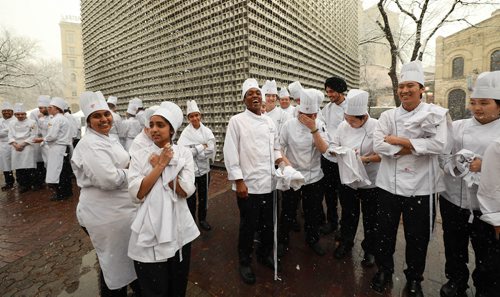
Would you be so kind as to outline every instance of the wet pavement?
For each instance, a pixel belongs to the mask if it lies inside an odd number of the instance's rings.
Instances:
[[[303,232],[291,234],[290,250],[282,260],[281,280],[273,281],[274,272],[254,261],[252,265],[257,276],[257,284],[248,286],[240,280],[238,272],[237,243],[239,216],[234,194],[230,191],[225,172],[221,170],[213,170],[211,179],[208,220],[213,227],[212,231],[204,232],[193,244],[190,276],[187,296],[367,296],[406,296],[404,292],[405,280],[403,272],[404,266],[404,236],[400,227],[395,257],[396,267],[391,290],[379,295],[369,288],[369,282],[377,268],[363,269],[360,264],[363,254],[360,245],[362,237],[361,223],[352,253],[345,260],[337,260],[333,256],[335,242],[332,234],[322,237],[321,241],[328,254],[322,257],[316,256],[305,243]],[[78,188],[74,186],[74,197],[68,200],[56,202],[48,200],[51,194],[47,189],[18,195],[16,189],[6,192],[0,192],[0,296],[98,296],[97,281],[98,263],[90,241],[78,225],[75,215],[75,209],[78,202]],[[446,280],[444,274],[444,253],[441,224],[438,216],[436,231],[429,247],[425,277],[423,284],[425,296],[439,296],[439,288]],[[468,296],[473,296],[473,290],[469,289]]]

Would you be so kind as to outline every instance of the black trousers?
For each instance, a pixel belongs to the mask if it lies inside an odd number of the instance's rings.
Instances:
[[[15,181],[13,173],[13,171],[3,171],[5,182],[6,185],[14,185]]]
[[[356,190],[344,185],[342,185],[340,189],[340,203],[342,208],[341,229],[341,243],[350,247],[353,246],[356,233],[358,226],[360,211],[362,212],[362,217],[364,233],[364,239],[361,244],[364,251],[375,256],[378,241],[376,232],[378,228],[377,218],[378,204],[379,188],[361,189]]]
[[[73,195],[72,188],[72,176],[73,172],[71,167],[70,162],[71,157],[69,148],[68,147],[66,151],[66,155],[64,158],[63,162],[63,166],[60,174],[59,183],[57,186],[56,191],[58,198],[63,198],[70,197]]]
[[[290,190],[283,192],[280,232],[280,243],[287,244],[289,243],[289,235],[295,216],[299,197],[302,197],[302,205],[304,213],[304,226],[306,241],[309,245],[312,245],[319,241],[319,228],[321,221],[322,204],[323,194],[323,185],[321,180],[317,182],[303,186],[297,191]]]
[[[395,249],[398,228],[401,214],[403,218],[403,223],[406,246],[405,256],[407,267],[404,272],[408,281],[414,280],[418,281],[422,281],[425,268],[426,257],[430,234],[429,195],[408,197],[395,195],[380,188],[378,222],[380,230],[378,250],[376,254],[376,262],[379,270],[394,273],[394,263],[393,256]],[[434,198],[433,203],[432,224],[434,224],[435,217]]]
[[[500,265],[495,267],[489,264],[494,262],[495,254],[494,250],[498,243],[494,235],[494,230],[492,226],[480,220],[481,212],[477,210],[473,212],[474,217],[472,223],[468,222],[470,215],[470,210],[459,207],[442,197],[440,199],[440,212],[442,217],[443,237],[444,241],[446,262],[445,267],[445,273],[447,278],[456,282],[466,289],[469,276],[469,271],[467,265],[469,259],[468,255],[469,239],[472,245],[475,256],[475,268],[472,274],[473,281],[477,290],[484,292],[496,283],[497,287],[500,281]]]
[[[261,245],[256,252],[259,256],[265,257],[271,254],[273,246],[273,193],[268,193],[266,194],[250,194],[246,199],[236,197],[238,206],[240,213],[240,220],[238,246],[239,259],[240,265],[249,266],[252,260],[253,244],[254,235],[257,230],[260,232]]]
[[[174,257],[170,258],[165,262],[153,263],[146,263],[134,261],[134,265],[140,286],[142,295],[146,297],[180,297],[185,296],[188,282],[188,276],[190,267],[191,247],[191,242],[182,247],[182,261],[180,261],[179,251],[177,251]]]
[[[187,199],[188,206],[193,217],[196,222],[196,216],[197,196],[198,198],[198,221],[206,221],[207,212],[208,192],[208,188],[210,181],[210,174],[208,173],[206,174],[195,178],[196,191]]]
[[[332,224],[335,229],[337,228],[339,219],[337,208],[339,191],[341,187],[340,175],[339,171],[338,164],[334,162],[332,162],[321,156],[321,166],[324,176],[322,180],[323,184],[323,193],[327,208],[326,217],[325,217],[322,204],[322,219],[321,223],[325,223],[327,221]]]
[[[41,162],[37,162],[36,167],[37,165],[35,172],[35,178],[34,185],[37,186],[41,186],[45,183],[46,171],[45,165],[43,161]]]
[[[31,186],[35,185],[35,183],[36,177],[35,179],[36,172],[34,168],[29,168],[27,169],[16,169],[16,178],[19,185],[23,188],[31,188]]]

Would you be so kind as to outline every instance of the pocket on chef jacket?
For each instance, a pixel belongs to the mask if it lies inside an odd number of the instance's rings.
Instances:
[[[397,182],[405,188],[413,189],[418,183],[417,174],[417,162],[416,158],[412,155],[408,155],[400,157],[397,161],[396,174]]]

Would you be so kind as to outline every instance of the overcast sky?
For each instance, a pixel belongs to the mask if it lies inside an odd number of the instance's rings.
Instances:
[[[61,53],[59,23],[63,16],[71,15],[72,16],[80,16],[80,0],[0,0],[0,28],[6,29],[13,34],[28,37],[37,41],[39,48],[38,55],[46,59],[52,59],[61,60]],[[475,10],[476,17],[471,18],[472,23],[476,23],[487,18],[491,15],[493,8],[488,8],[480,11]],[[449,26],[440,31],[441,35],[447,36],[465,27],[465,23],[460,25],[455,24],[454,26]],[[378,0],[363,0],[363,7],[367,8],[375,4]]]

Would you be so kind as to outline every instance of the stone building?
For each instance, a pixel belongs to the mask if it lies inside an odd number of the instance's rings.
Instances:
[[[79,96],[85,89],[84,65],[83,56],[82,31],[79,17],[70,16],[66,16],[59,22],[61,38],[62,60],[64,86],[63,93],[64,98],[67,100],[72,112],[79,111]]]
[[[312,0],[227,0],[177,0],[165,1],[117,0],[110,1],[82,0],[81,6],[86,85],[89,90],[100,90],[106,95],[116,95],[119,99],[119,108],[123,111],[128,100],[136,96],[143,99],[146,105],[152,105],[165,100],[175,101],[184,109],[186,100],[195,99],[204,115],[204,123],[213,130],[218,142],[217,160],[221,160],[221,154],[226,126],[230,117],[245,108],[240,99],[242,82],[249,77],[254,77],[262,84],[265,79],[276,79],[280,87],[298,79],[304,87],[314,87],[322,90],[327,77],[337,75],[345,78],[350,87],[357,87],[359,78],[358,45],[358,12],[361,1],[343,0],[316,1]]]
[[[438,37],[436,41],[436,64],[434,97],[436,103],[449,108],[451,116],[454,120],[463,118],[468,116],[467,106],[469,97],[477,75],[483,72],[488,71],[500,70],[500,10],[496,10],[491,17],[471,27],[467,28],[447,37]]]

